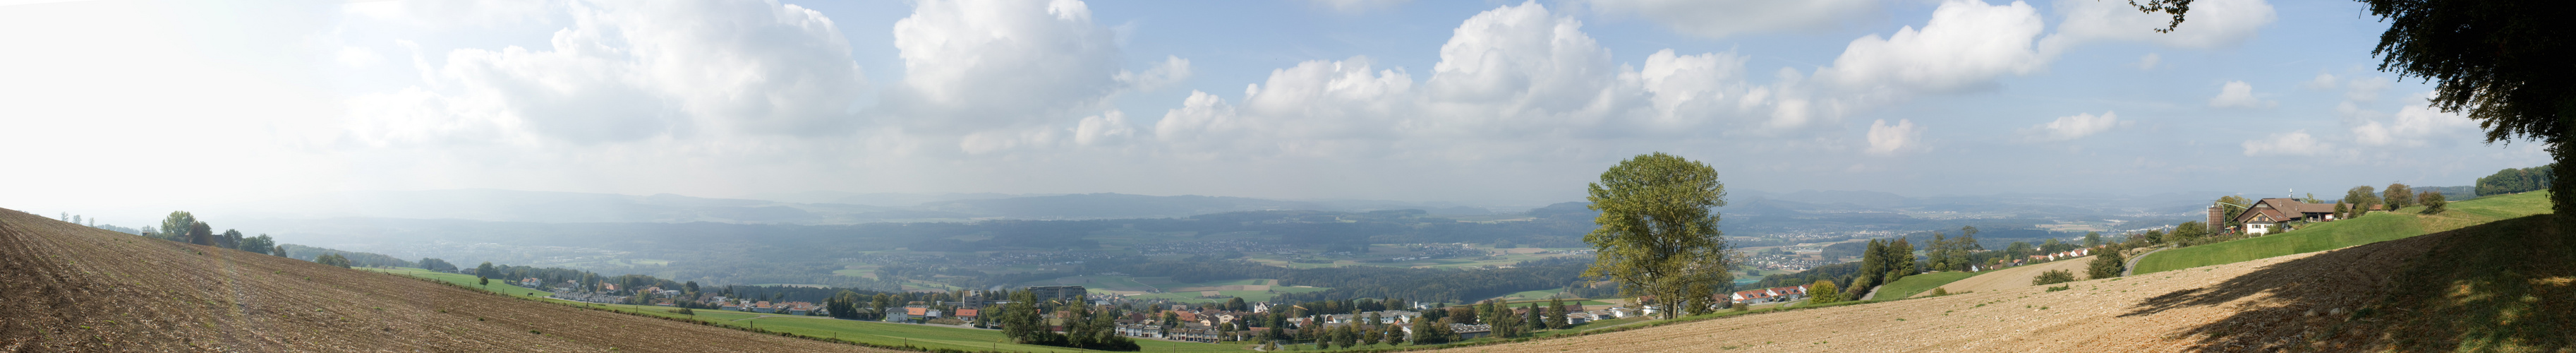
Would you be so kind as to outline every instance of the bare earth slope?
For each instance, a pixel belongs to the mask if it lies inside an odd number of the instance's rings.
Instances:
[[[2004,290],[2026,287],[2030,287],[2033,279],[2042,272],[2053,270],[2065,270],[2076,273],[2078,278],[2083,278],[2092,257],[2086,256],[2045,263],[1997,270],[1967,278],[1938,287],[1949,293],[1980,292]],[[1927,291],[1916,296],[1928,296],[1931,292]]]
[[[2328,251],[2112,279],[2071,282],[2071,290],[2051,292],[2040,286],[2024,286],[1957,295],[1726,318],[1631,331],[1458,349],[1462,351],[1555,352],[1863,351],[1880,352],[1958,351],[1974,352],[2097,351],[2186,351],[2371,350],[2376,335],[2356,328],[2381,321],[2352,311],[2382,295],[2400,265],[2437,247],[2444,233]]]
[[[150,239],[71,224],[11,210],[0,210],[0,352],[45,351],[609,351],[871,351],[862,347],[767,335],[537,302],[392,275],[370,273],[279,257]]]

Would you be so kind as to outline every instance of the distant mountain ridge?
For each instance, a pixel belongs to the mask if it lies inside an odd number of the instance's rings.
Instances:
[[[824,192],[758,195],[764,199],[694,197],[674,194],[635,195],[483,189],[338,192],[188,209],[234,216],[279,219],[368,218],[447,219],[505,222],[575,223],[687,223],[846,224],[888,222],[949,222],[1002,219],[1053,220],[1172,218],[1219,213],[1257,211],[1311,211],[1358,212],[1413,209],[1437,216],[1510,216],[1585,212],[1582,202],[1561,203],[1532,209],[1518,207],[1494,208],[1449,203],[1370,200],[1284,200],[1242,197],[1188,195],[1162,196],[1110,193],[1068,194],[1015,194],[981,193],[918,194]],[[1800,191],[1783,193],[1736,189],[1720,212],[1731,215],[1790,215],[1824,213],[1958,212],[2042,216],[2118,214],[2187,214],[2205,207],[2204,192],[2135,196],[2026,194],[1914,197],[1874,191]]]
[[[445,219],[505,222],[579,223],[674,223],[699,222],[803,224],[845,224],[886,222],[965,221],[992,219],[1058,220],[1137,218],[1169,218],[1225,212],[1284,210],[1339,211],[1350,212],[1395,209],[1421,209],[1444,215],[1477,215],[1494,213],[1486,208],[1440,203],[1424,204],[1393,201],[1358,200],[1290,201],[1240,197],[1187,195],[1161,196],[1108,193],[1078,194],[916,194],[821,192],[797,195],[785,194],[762,195],[770,199],[705,198],[672,194],[636,195],[484,189],[334,192],[236,204],[194,208],[248,218],[295,219],[358,218]]]

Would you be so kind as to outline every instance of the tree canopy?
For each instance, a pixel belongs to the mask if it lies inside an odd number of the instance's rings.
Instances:
[[[1595,220],[1599,227],[1583,239],[1599,250],[1595,262],[1583,275],[1608,278],[1621,284],[1623,294],[1653,296],[1676,310],[1661,311],[1667,317],[1705,312],[1714,292],[1729,284],[1733,274],[1728,269],[1727,246],[1717,227],[1721,216],[1712,208],[1725,205],[1725,190],[1714,169],[1702,163],[1659,152],[1630,158],[1604,172],[1599,182],[1588,185],[1590,209],[1602,212]]]

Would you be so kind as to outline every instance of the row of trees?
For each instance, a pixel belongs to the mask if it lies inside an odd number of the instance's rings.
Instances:
[[[1871,240],[1867,242],[1860,271],[1853,280],[1849,292],[1864,295],[1872,288],[1899,280],[1906,276],[1921,273],[1913,253],[1914,248],[1905,238],[1898,238],[1891,241]],[[1936,244],[1953,241],[1936,233]],[[1937,254],[1950,249],[1932,251]],[[1849,294],[1843,296],[1858,297]]]
[[[63,212],[58,219],[64,221],[76,224],[102,229],[124,233],[138,235],[144,234],[144,231],[131,228],[118,226],[111,224],[100,224],[97,219],[80,215],[71,214],[67,212]]]
[[[2553,164],[2536,167],[2514,169],[2510,168],[2501,170],[2494,174],[2476,179],[2475,190],[2477,195],[2482,196],[2508,194],[2549,189],[2555,180],[2552,171],[2557,164]]]
[[[165,240],[226,248],[262,254],[283,254],[272,237],[265,234],[254,237],[246,237],[240,231],[228,229],[221,233],[215,233],[207,223],[197,220],[192,213],[184,211],[175,211],[165,217],[157,232],[147,230],[144,236]]]
[[[1003,333],[1017,343],[1112,351],[1136,351],[1142,349],[1133,340],[1116,334],[1115,320],[1120,314],[1116,308],[1094,308],[1086,303],[1066,303],[1042,302],[1032,293],[1023,291],[1010,294],[1011,301],[995,314],[997,321],[1003,324]],[[1052,306],[1067,313],[1061,318],[1065,333],[1053,331],[1043,308]]]
[[[858,320],[883,320],[891,310],[910,305],[926,305],[933,309],[951,312],[954,308],[946,304],[958,297],[943,292],[913,293],[890,293],[882,292],[866,293],[844,289],[837,292],[831,298],[824,301],[824,309],[831,317]]]

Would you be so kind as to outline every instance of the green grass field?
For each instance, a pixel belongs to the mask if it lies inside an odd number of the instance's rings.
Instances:
[[[1249,302],[1260,302],[1269,301],[1281,293],[1305,293],[1318,292],[1331,289],[1322,287],[1272,287],[1270,291],[1218,291],[1221,296],[1239,297]],[[1201,292],[1195,291],[1146,294],[1126,297],[1132,300],[1146,300],[1159,299],[1177,302],[1222,302],[1226,298],[1200,298]]]
[[[2411,237],[2511,218],[2551,212],[2546,191],[2493,196],[2450,203],[2449,211],[2435,215],[2423,215],[2421,206],[2393,212],[2374,213],[2346,220],[2318,223],[2291,232],[2157,252],[2138,261],[2132,274],[2142,274],[2186,268],[2232,263],[2279,256],[2327,250]]]
[[[1891,300],[1907,298],[1946,284],[1971,277],[1979,273],[1953,271],[1945,271],[1919,274],[1908,276],[1880,287],[1876,298]]]
[[[553,293],[526,288],[502,283],[502,279],[493,279],[493,283],[487,286],[478,284],[478,278],[472,275],[437,272],[414,268],[394,268],[390,269],[368,268],[357,268],[362,270],[403,275],[426,278],[459,285],[471,288],[478,288],[506,295],[525,297],[544,297],[553,295]]]

